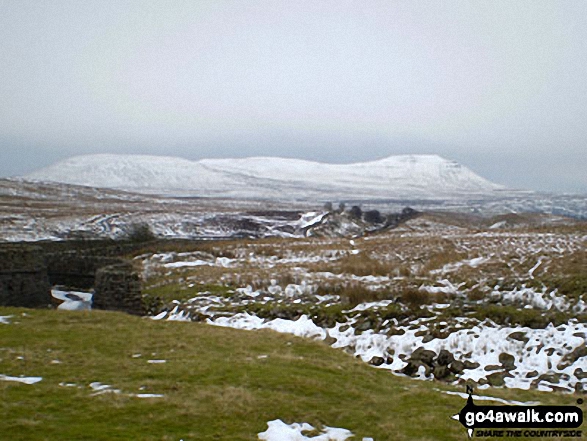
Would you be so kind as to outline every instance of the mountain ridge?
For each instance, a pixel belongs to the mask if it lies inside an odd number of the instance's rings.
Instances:
[[[455,161],[445,159],[437,155],[404,155],[390,156],[377,160],[347,164],[334,164],[298,159],[262,156],[244,158],[191,160],[170,156],[98,154],[72,157],[24,176],[28,179],[124,190],[153,194],[270,199],[276,198],[305,200],[309,199],[322,200],[390,198],[441,198],[490,194],[505,190],[503,186],[490,182]]]

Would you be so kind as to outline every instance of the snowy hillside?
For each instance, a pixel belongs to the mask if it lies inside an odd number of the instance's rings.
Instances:
[[[110,155],[103,154],[73,157],[30,174],[25,178],[97,187],[114,188],[139,192],[189,196],[313,200],[419,198],[431,199],[475,195],[488,195],[504,187],[490,182],[463,166],[435,155],[411,155],[393,156],[376,161],[350,164],[328,164],[301,160],[270,157],[260,157],[237,159],[209,159],[198,161],[191,161],[179,158],[136,155]]]

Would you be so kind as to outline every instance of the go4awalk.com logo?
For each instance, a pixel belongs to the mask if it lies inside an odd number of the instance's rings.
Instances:
[[[483,437],[487,436],[494,437],[527,437],[546,438],[551,437],[578,438],[582,437],[582,431],[578,429],[583,423],[583,411],[577,406],[534,406],[512,405],[495,405],[481,406],[475,405],[473,401],[472,388],[467,387],[468,396],[466,405],[460,412],[452,417],[460,422],[467,430],[469,436]]]

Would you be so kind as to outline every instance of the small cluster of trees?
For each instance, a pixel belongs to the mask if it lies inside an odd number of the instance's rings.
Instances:
[[[335,210],[333,207],[333,203],[331,202],[326,202],[324,205],[324,210],[332,213],[336,212],[340,214],[344,212],[346,207],[346,205],[344,202],[340,202],[338,206],[338,209]]]
[[[350,217],[357,220],[362,219],[366,222],[374,224],[380,223],[384,223],[386,220],[384,216],[377,210],[370,210],[363,212],[360,206],[354,205],[347,212]],[[334,212],[341,214],[345,212],[346,206],[345,202],[340,202],[337,210],[334,210],[332,202],[328,202],[324,204],[324,209],[329,212],[333,213]]]
[[[145,223],[131,223],[128,227],[122,239],[137,243],[151,241],[156,239],[156,236],[152,230],[149,224]]]

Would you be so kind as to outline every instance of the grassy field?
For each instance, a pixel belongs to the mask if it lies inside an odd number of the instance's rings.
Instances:
[[[77,312],[0,308],[0,316],[12,316],[7,324],[0,324],[0,374],[11,376],[39,376],[43,381],[30,385],[0,380],[0,440],[256,440],[258,433],[266,430],[268,421],[281,418],[285,423],[307,422],[316,426],[342,427],[351,430],[358,441],[367,436],[378,440],[467,440],[465,429],[449,417],[463,407],[465,400],[439,391],[462,390],[436,382],[411,380],[371,367],[341,351],[330,348],[325,344],[267,331],[242,331],[195,323],[161,322],[110,312]],[[575,405],[577,395],[498,389],[491,389],[481,394],[523,401],[539,401],[543,404]],[[89,385],[94,382],[108,384],[121,392],[98,394]],[[139,393],[163,394],[158,398],[138,398]],[[149,360],[167,360],[163,363],[149,363]]]

